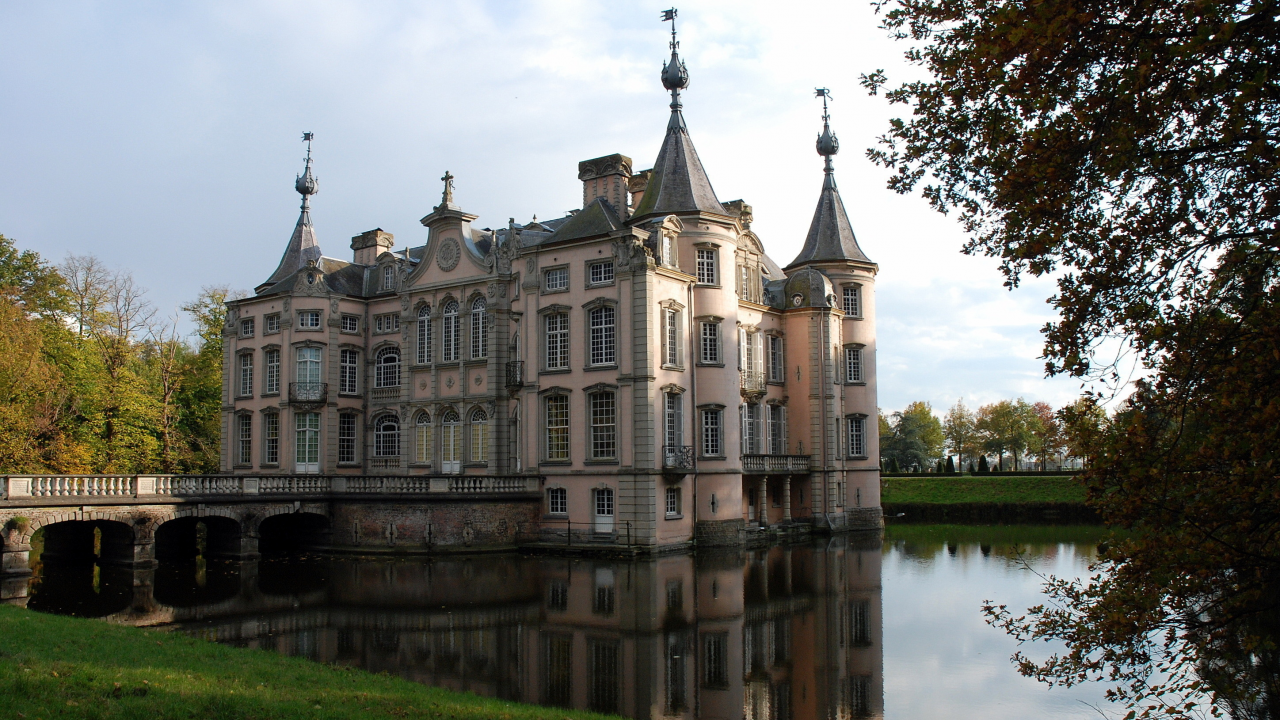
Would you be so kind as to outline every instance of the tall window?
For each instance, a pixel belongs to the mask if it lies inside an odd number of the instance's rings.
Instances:
[[[863,382],[863,374],[862,349],[855,347],[847,347],[845,350],[845,374],[846,382]]]
[[[295,378],[299,384],[310,385],[315,385],[320,382],[321,374],[321,349],[313,347],[305,347],[297,349]]]
[[[783,338],[776,336],[769,336],[768,342],[769,360],[769,381],[774,382],[785,382],[785,367],[783,343]]]
[[[842,302],[842,309],[845,314],[854,317],[862,317],[861,302],[861,286],[857,285],[843,287]]]
[[[746,404],[741,406],[742,452],[746,454],[760,454],[760,449],[763,425],[761,415],[761,404]]]
[[[680,490],[675,487],[667,487],[665,493],[665,515],[670,516],[679,515],[681,511],[680,494]]]
[[[459,413],[451,409],[445,412],[442,417],[442,461],[443,469],[447,472],[456,472],[460,468],[461,456],[461,426]]]
[[[248,465],[252,463],[252,416],[248,414],[237,415],[238,423],[238,443],[237,464],[244,465]]]
[[[488,336],[487,302],[482,298],[478,298],[472,303],[471,310],[471,359],[487,358]]]
[[[715,457],[723,456],[722,429],[722,411],[718,409],[707,409],[702,411],[702,456]]]
[[[747,331],[740,328],[739,333],[740,346],[739,361],[740,368],[745,371],[763,374],[763,351],[762,334],[756,331]]]
[[[342,349],[340,353],[340,394],[358,394],[359,352],[352,349]]]
[[[670,366],[680,366],[679,329],[679,311],[673,308],[664,308],[663,313],[663,340],[664,344],[663,351],[663,363]]]
[[[252,396],[253,392],[253,356],[250,352],[239,355],[240,362],[239,371],[239,396],[244,397]]]
[[[400,385],[400,354],[398,348],[388,347],[377,352],[375,363],[375,388],[397,387]]]
[[[568,354],[568,313],[554,313],[546,316],[546,370],[567,369],[569,365]]]
[[[295,414],[295,469],[299,472],[318,472],[319,466],[319,442],[320,414],[316,412],[305,412]]]
[[[545,401],[546,421],[545,427],[546,435],[546,456],[549,461],[562,461],[569,460],[569,398],[564,395],[553,395],[547,397]]]
[[[591,458],[596,459],[612,459],[617,457],[617,427],[616,398],[615,393],[608,391],[594,393],[589,396],[591,428]]]
[[[400,455],[400,439],[398,418],[393,415],[383,415],[376,419],[374,425],[374,457],[395,457]]]
[[[708,364],[718,364],[722,363],[721,355],[720,326],[719,322],[702,322],[700,330],[700,362]]]
[[[264,394],[278,394],[280,389],[280,351],[276,349],[264,350],[264,364],[265,368],[264,377]]]
[[[279,413],[271,412],[263,415],[264,436],[263,461],[266,464],[274,465],[279,463]]]
[[[600,306],[589,311],[590,342],[590,364],[595,365],[616,363],[616,315],[615,308],[611,306]]]
[[[671,392],[664,394],[664,444],[668,447],[675,448],[683,445],[682,394]]]
[[[350,413],[339,414],[338,445],[338,463],[356,463],[357,433],[357,416]]]
[[[416,360],[418,364],[427,364],[431,362],[431,311],[429,306],[425,305],[418,312]]]
[[[447,362],[454,362],[459,360],[460,351],[459,344],[460,339],[459,318],[459,307],[457,302],[450,300],[444,307],[443,311],[442,344],[442,361]]]
[[[483,410],[476,408],[471,415],[471,461],[477,463],[488,463],[488,420],[487,415]]]
[[[593,263],[589,266],[589,283],[593,285],[613,283],[615,276],[614,264],[612,260]]]
[[[675,237],[673,233],[663,232],[662,234],[660,250],[661,254],[660,263],[670,267],[675,267]]]
[[[716,251],[713,249],[701,248],[697,250],[697,259],[696,276],[698,284],[704,284],[713,285],[718,284],[716,261]]]
[[[848,439],[849,455],[852,457],[866,457],[865,418],[859,417],[852,417],[848,419]]]
[[[433,429],[430,415],[424,412],[417,414],[415,432],[415,462],[425,464],[430,463],[432,455],[433,435]]]
[[[383,282],[382,287],[384,291],[388,291],[394,289],[394,271],[392,266],[388,265],[383,267]]]
[[[567,505],[567,490],[564,488],[552,488],[548,490],[548,512],[552,514],[567,514],[568,510]]]
[[[728,639],[725,633],[703,634],[703,686],[710,688],[724,688],[728,686]]]
[[[771,404],[768,408],[768,453],[776,455],[786,454],[786,407]]]

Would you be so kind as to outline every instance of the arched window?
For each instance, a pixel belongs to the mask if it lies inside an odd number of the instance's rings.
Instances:
[[[471,462],[488,462],[488,421],[487,414],[482,410],[477,408],[471,414],[470,422],[471,426]]]
[[[430,463],[432,458],[433,432],[430,415],[426,412],[421,412],[416,416],[415,431],[415,462],[426,464]]]
[[[459,360],[459,307],[456,301],[451,300],[443,307],[443,314],[442,361],[447,362],[454,362]]]
[[[393,415],[382,415],[374,421],[374,457],[395,457],[400,455],[400,439],[398,418]]]
[[[441,418],[442,432],[442,469],[446,472],[459,472],[461,468],[461,427],[460,418],[457,412],[451,409],[444,412]]]
[[[431,310],[429,305],[425,305],[419,310],[418,317],[417,340],[417,364],[429,364],[431,360]]]
[[[471,308],[471,357],[475,359],[487,357],[488,322],[487,317],[487,304],[483,298],[476,298],[473,302]]]
[[[399,349],[394,347],[387,347],[377,352],[375,363],[375,388],[396,387],[400,386],[400,356]]]

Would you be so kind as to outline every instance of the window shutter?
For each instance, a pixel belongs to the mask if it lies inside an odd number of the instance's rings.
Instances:
[[[738,364],[739,370],[743,370],[747,369],[744,362],[746,339],[746,331],[739,327],[738,334]]]
[[[778,451],[782,454],[786,454],[789,448],[788,443],[788,431],[786,411],[786,407],[778,406],[777,410],[779,414],[779,420],[781,424],[781,430],[780,434],[781,440],[781,446]]]
[[[746,411],[746,405],[744,404],[739,406],[740,426],[740,454],[747,454],[747,430],[746,426],[747,422]]]

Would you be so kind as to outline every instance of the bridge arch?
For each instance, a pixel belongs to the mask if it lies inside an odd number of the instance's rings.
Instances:
[[[316,512],[314,508],[306,508],[287,506],[278,506],[267,509],[257,520],[257,533],[262,554],[286,554],[319,547],[328,544],[331,531],[330,519],[326,513]]]
[[[244,536],[241,519],[234,514],[219,507],[219,511],[199,513],[194,511],[176,512],[160,523],[155,532],[155,552],[158,560],[186,560],[201,556],[205,558],[239,558],[245,555]]]

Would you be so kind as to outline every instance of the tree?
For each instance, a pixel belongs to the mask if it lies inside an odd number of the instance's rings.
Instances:
[[[904,411],[893,413],[885,422],[881,437],[881,454],[908,467],[915,466],[922,468],[930,466],[941,455],[944,438],[941,422],[933,415],[930,405],[926,402],[917,401],[909,404]]]
[[[989,472],[990,468],[985,454],[979,456],[977,472],[982,473]]]
[[[1031,408],[1036,417],[1032,430],[1033,440],[1029,451],[1040,456],[1041,470],[1047,470],[1049,458],[1058,456],[1063,446],[1062,431],[1061,425],[1056,414],[1051,405],[1041,401],[1032,404]]]
[[[182,382],[177,394],[177,405],[181,410],[177,424],[186,444],[183,463],[186,470],[192,472],[216,472],[219,467],[223,364],[223,333],[226,320],[226,300],[235,296],[226,286],[204,287],[196,300],[182,306],[182,310],[190,315],[196,324],[195,336],[198,344],[195,352],[186,354],[182,371]]]
[[[1045,327],[1046,372],[1119,381],[1127,372],[1114,358],[1131,358],[1145,371],[1128,404],[1090,446],[1089,499],[1109,523],[1132,531],[1115,539],[1089,582],[1050,584],[1050,603],[1020,618],[993,607],[992,619],[1021,638],[1063,639],[1068,651],[1040,663],[1022,659],[1022,672],[1065,685],[1100,677],[1117,682],[1113,697],[1143,716],[1188,717],[1214,706],[1245,717],[1280,715],[1280,689],[1259,664],[1275,656],[1280,530],[1277,368],[1280,364],[1280,196],[1275,179],[1280,175],[1280,9],[1274,1],[1069,2],[991,3],[981,0],[891,0],[880,4],[888,32],[913,44],[906,56],[929,76],[890,90],[889,100],[911,108],[911,120],[894,120],[872,158],[895,172],[889,186],[906,193],[918,187],[937,210],[956,211],[971,237],[965,252],[999,257],[1007,286],[1016,287],[1024,274],[1056,276],[1055,321]],[[863,78],[873,94],[886,85],[883,72]],[[1117,340],[1128,352],[1102,356],[1099,347]]]
[[[947,448],[958,456],[962,466],[965,455],[971,455],[977,452],[977,439],[974,426],[975,420],[973,413],[967,408],[962,400],[958,400],[948,412],[944,420],[943,425]]]
[[[949,474],[956,474],[956,465],[953,456],[948,455],[946,459],[945,472]]]
[[[1062,437],[1065,448],[1070,456],[1081,459],[1083,464],[1088,468],[1091,459],[1101,448],[1103,437],[1108,428],[1109,422],[1105,409],[1097,405],[1096,400],[1092,397],[1083,397],[1058,411],[1057,418],[1062,429]]]

